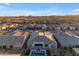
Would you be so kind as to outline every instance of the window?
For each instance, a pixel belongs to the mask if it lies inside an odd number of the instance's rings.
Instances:
[[[76,45],[76,48],[79,48],[79,45]]]
[[[47,43],[46,45],[45,43],[45,47],[48,47]]]
[[[29,47],[33,46],[31,45],[30,43]]]
[[[35,44],[35,46],[43,46],[43,44]]]

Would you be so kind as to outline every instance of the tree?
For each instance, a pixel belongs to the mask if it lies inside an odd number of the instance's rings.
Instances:
[[[3,45],[3,49],[6,49],[6,45]]]
[[[1,50],[1,45],[0,48]]]
[[[10,49],[14,48],[13,47],[13,45],[10,45]]]

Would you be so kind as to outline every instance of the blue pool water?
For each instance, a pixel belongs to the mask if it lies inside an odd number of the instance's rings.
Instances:
[[[46,56],[46,51],[31,51],[31,54],[29,55],[34,56]]]

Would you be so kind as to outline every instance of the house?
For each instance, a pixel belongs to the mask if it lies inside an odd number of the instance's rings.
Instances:
[[[22,32],[17,32],[13,35],[8,36],[10,35],[4,35],[0,36],[0,55],[21,55],[24,49],[24,47],[26,43],[26,42],[28,39],[29,34],[26,32],[24,33],[26,34],[22,34]],[[18,34],[19,34],[19,35],[18,36]]]
[[[43,49],[47,48],[52,49],[57,48],[57,43],[54,38],[52,33],[48,32],[44,32],[36,31],[32,33],[28,41],[27,40],[27,44],[28,48],[36,48],[34,49],[39,48],[45,48]]]
[[[63,33],[61,34],[54,34],[56,38],[57,41],[62,48],[66,47],[67,48],[72,48],[78,46],[79,46],[79,38],[74,37],[76,36],[65,34],[67,33]]]

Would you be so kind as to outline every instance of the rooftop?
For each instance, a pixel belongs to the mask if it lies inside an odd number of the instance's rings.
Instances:
[[[79,38],[78,38],[71,36],[70,36],[65,33],[61,34],[56,34],[55,36],[60,44],[61,44],[61,46],[65,47],[70,46],[74,46],[79,45]]]
[[[0,44],[1,46],[5,45],[7,46],[14,45],[12,46],[17,47],[21,48],[23,45],[26,39],[23,39],[26,37],[22,36],[0,36]]]
[[[44,39],[48,39],[52,41],[56,42],[54,38],[52,33],[48,32],[43,32],[37,31],[39,32],[35,31],[37,32],[33,32],[30,37],[29,40],[34,40],[32,39],[37,38],[37,40],[40,40],[41,38]]]

